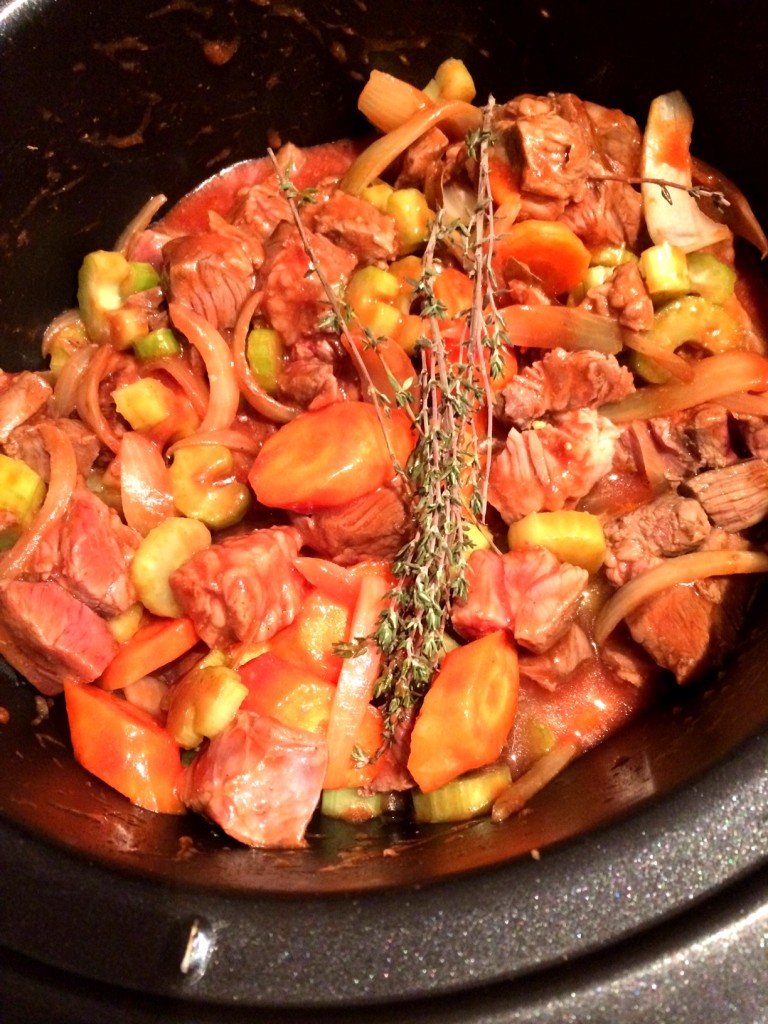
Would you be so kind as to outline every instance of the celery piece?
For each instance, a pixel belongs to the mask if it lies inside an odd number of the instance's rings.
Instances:
[[[174,393],[157,378],[147,377],[116,389],[111,394],[118,412],[131,426],[134,430],[150,429],[167,419],[172,412],[174,401]]]
[[[110,340],[110,319],[109,314],[121,308],[131,277],[131,269],[129,263],[122,254],[116,252],[97,250],[86,255],[79,271],[77,297],[82,319],[89,337],[97,343],[102,343]]]
[[[130,274],[125,286],[124,295],[132,294],[152,288],[157,287],[160,283],[160,278],[158,273],[150,263],[141,261],[130,261],[129,266]]]
[[[414,188],[394,189],[388,201],[386,212],[394,218],[398,235],[398,255],[405,255],[414,251],[425,243],[429,235],[429,227],[432,215],[423,192]]]
[[[203,523],[195,519],[173,517],[165,520],[148,532],[138,545],[131,564],[131,577],[138,597],[143,606],[154,615],[171,618],[183,615],[183,609],[170,584],[170,576],[194,555],[210,547],[212,540],[209,530]]]
[[[710,253],[695,252],[687,255],[687,268],[691,291],[709,301],[718,304],[723,304],[733,295],[736,281],[736,272],[730,267]]]
[[[616,267],[622,264],[630,262],[638,262],[638,257],[631,251],[622,246],[606,244],[598,247],[591,252],[590,261],[590,266],[599,266]]]
[[[225,666],[195,667],[174,686],[168,711],[167,730],[180,746],[189,749],[197,747],[205,737],[211,738],[217,735],[233,720],[240,706],[248,693],[248,688],[243,684],[237,671]]]
[[[489,812],[496,799],[512,782],[509,766],[500,762],[466,774],[429,793],[413,791],[414,818],[421,823],[442,823],[468,820]]]
[[[642,252],[640,256],[640,269],[648,291],[655,305],[687,294],[690,290],[686,254],[682,249],[665,241],[661,244],[652,246]]]
[[[181,346],[173,331],[169,328],[158,328],[132,342],[136,356],[141,359],[151,359],[166,356],[177,355],[181,353]]]
[[[251,504],[250,492],[247,486],[235,478],[234,471],[234,458],[229,448],[219,444],[190,444],[176,450],[169,472],[174,505],[184,515],[201,522],[212,529],[220,529],[234,525],[242,519]]]
[[[23,529],[27,527],[42,504],[46,493],[46,486],[39,474],[22,460],[0,453],[0,511],[6,514],[9,521],[7,526],[0,530],[0,550],[4,550],[15,543]]]
[[[569,293],[568,300],[568,305],[577,305],[585,299],[590,289],[600,286],[610,279],[614,275],[615,267],[604,265],[595,265],[588,268],[581,282]]]
[[[374,301],[394,302],[398,298],[400,291],[400,281],[394,274],[375,266],[368,266],[354,272],[346,287],[345,296],[346,300],[355,311]]]
[[[534,512],[511,524],[508,529],[508,542],[511,550],[534,547],[545,547],[562,561],[582,567],[591,573],[597,572],[603,563],[606,548],[603,529],[599,519],[591,513],[573,510],[562,510],[550,512]]]
[[[380,211],[385,213],[389,197],[393,191],[393,187],[385,182],[375,182],[361,191],[361,198],[368,202]]]
[[[434,78],[439,90],[438,95],[441,100],[458,100],[471,103],[476,94],[476,87],[473,79],[464,62],[456,58],[448,58],[440,64],[435,74]]]
[[[250,370],[259,386],[270,395],[275,395],[278,390],[278,380],[284,356],[284,345],[280,335],[276,330],[265,328],[254,328],[249,333],[246,344],[246,356]]]
[[[321,813],[329,817],[355,823],[366,821],[381,816],[385,809],[387,794],[381,793],[367,794],[356,788],[343,788],[332,790],[324,790],[321,799]]]

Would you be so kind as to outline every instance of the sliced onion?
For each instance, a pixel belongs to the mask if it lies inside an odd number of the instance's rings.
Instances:
[[[65,513],[77,481],[77,463],[74,448],[69,436],[48,421],[43,420],[38,427],[48,452],[50,460],[50,473],[48,487],[44,501],[27,529],[16,542],[0,559],[0,578],[10,578],[22,572],[30,556],[38,544],[45,531]]]
[[[169,314],[172,321],[199,353],[205,365],[209,384],[209,400],[207,408],[199,427],[201,431],[229,428],[237,413],[240,394],[234,370],[232,354],[225,340],[216,328],[189,308],[179,303],[169,303]]]
[[[133,431],[128,431],[122,436],[119,455],[121,502],[123,513],[127,524],[144,536],[166,519],[174,517],[175,511],[168,473],[163,457],[157,445],[146,437]]]
[[[54,386],[53,403],[53,410],[55,415],[61,417],[67,417],[77,408],[77,401],[82,379],[88,368],[91,360],[97,351],[97,346],[89,345],[74,352],[65,363]]]
[[[569,350],[588,349],[608,354],[617,354],[622,349],[626,333],[616,320],[575,307],[539,305],[534,306],[514,305],[498,309],[498,315],[511,344],[522,347],[552,348],[559,347]]]
[[[297,407],[280,402],[259,386],[250,370],[246,355],[247,337],[252,316],[261,300],[261,293],[256,291],[245,303],[239,314],[233,333],[232,352],[237,382],[241,392],[252,408],[271,421],[279,423],[286,423],[296,417],[301,410]]]
[[[650,436],[648,424],[642,420],[635,420],[628,429],[632,432],[639,450],[644,473],[654,493],[661,494],[668,486],[665,465],[661,453]]]
[[[371,123],[381,131],[387,133],[398,127],[420,110],[433,104],[423,91],[396,77],[378,70],[373,70],[358,99],[358,108]]]
[[[176,381],[184,392],[196,414],[202,419],[208,407],[210,397],[207,385],[202,376],[194,371],[187,360],[178,356],[163,356],[144,362],[143,367],[145,373],[149,375],[161,370],[166,373]]]
[[[619,588],[603,607],[596,618],[594,636],[597,645],[603,644],[619,622],[654,595],[680,583],[691,583],[708,577],[768,572],[768,554],[763,552],[736,550],[719,550],[692,553],[665,560]]]
[[[482,111],[466,102],[447,100],[419,110],[408,120],[392,131],[373,142],[354,162],[341,180],[340,188],[353,195],[358,195],[413,143],[435,125],[448,120],[457,126],[459,135],[465,135],[468,131],[480,128],[482,119]]]
[[[222,445],[233,451],[237,451],[247,455],[254,456],[258,453],[262,445],[262,441],[234,428],[202,432],[197,431],[182,438],[173,443],[166,451],[170,455],[181,448],[198,445]]]
[[[768,390],[768,358],[755,352],[731,351],[703,359],[694,365],[693,379],[689,382],[645,386],[619,402],[605,404],[599,411],[615,423],[626,423],[636,419],[645,419],[666,415],[740,392],[756,391],[761,392]]]
[[[669,199],[665,198],[662,186],[645,180],[641,185],[644,215],[649,234],[655,244],[668,242],[681,248],[686,252],[691,252],[731,237],[730,229],[725,225],[711,220],[699,207],[695,199],[688,192],[692,184],[690,145],[693,123],[691,108],[680,90],[657,96],[651,103],[642,146],[641,169],[642,178],[673,183],[683,187],[666,189]]]
[[[502,793],[493,804],[492,813],[492,820],[497,823],[504,821],[512,814],[520,810],[580,753],[578,746],[572,742],[556,746],[541,757],[506,789]]]
[[[50,356],[57,337],[62,333],[66,334],[76,327],[83,329],[81,316],[78,309],[69,309],[55,317],[48,325],[43,334],[41,350],[43,356]]]
[[[100,386],[103,379],[111,372],[118,357],[114,349],[107,344],[98,347],[90,360],[82,378],[82,382],[77,393],[77,409],[81,418],[90,428],[104,446],[117,453],[120,446],[120,440],[106,418],[101,407]]]
[[[126,255],[137,235],[147,228],[160,208],[167,202],[167,197],[161,193],[149,199],[125,227],[116,241],[113,248],[118,252]]]
[[[728,411],[738,416],[751,416],[768,418],[768,394],[735,394],[726,396],[718,400],[718,404],[722,406]]]
[[[768,254],[768,238],[743,192],[728,178],[717,169],[694,157],[693,162],[693,172],[695,181],[713,191],[722,193],[728,204],[723,214],[723,219],[737,235],[752,243],[758,250],[764,259]]]
[[[624,346],[654,361],[662,369],[678,380],[688,382],[693,379],[694,371],[690,363],[676,353],[658,342],[653,336],[632,331],[627,331],[624,336]]]

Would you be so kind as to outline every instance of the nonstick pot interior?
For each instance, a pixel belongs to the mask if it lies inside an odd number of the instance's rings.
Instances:
[[[0,703],[12,712],[0,735],[0,943],[65,970],[145,991],[225,1003],[307,1006],[384,1000],[451,991],[542,970],[599,949],[679,913],[763,862],[768,802],[762,771],[768,740],[768,640],[756,606],[743,642],[717,684],[651,713],[569,768],[518,817],[498,827],[485,820],[453,828],[418,829],[404,825],[318,825],[307,850],[288,853],[242,849],[199,820],[155,816],[137,810],[81,771],[72,760],[60,706],[37,725],[34,695],[6,669],[0,681]],[[109,245],[148,196],[163,191],[172,202],[210,174],[282,140],[304,145],[366,132],[355,101],[369,70],[380,67],[422,84],[446,55],[465,58],[482,96],[566,90],[643,118],[653,95],[680,87],[695,109],[694,150],[742,185],[764,223],[768,218],[761,180],[767,157],[764,117],[766,23],[760,3],[647,3],[627,14],[616,3],[438,2],[271,2],[264,0],[171,4],[138,0],[109,5],[70,0],[1,3],[0,365],[9,370],[38,365],[42,327],[73,301],[76,270],[85,252]],[[201,934],[191,962],[184,959],[191,931]],[[23,920],[15,911],[24,892]]]

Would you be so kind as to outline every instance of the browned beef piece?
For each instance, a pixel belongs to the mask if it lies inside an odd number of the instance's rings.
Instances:
[[[342,506],[318,510],[310,515],[293,517],[293,523],[302,535],[303,543],[317,553],[342,565],[352,565],[366,559],[392,559],[413,533],[413,525],[409,508],[403,497],[402,488],[395,483],[380,488]]]
[[[292,848],[304,846],[305,831],[320,798],[327,762],[327,747],[324,738],[312,733],[282,725],[274,720],[248,710],[239,712],[234,721],[215,737],[185,771],[182,796],[188,807],[207,816],[232,837],[253,847]]]
[[[55,582],[34,582],[14,580],[4,585],[0,592],[0,652],[15,669],[47,696],[61,692],[64,682],[88,683],[100,676],[115,654],[116,644],[103,619]]]
[[[278,188],[276,180],[274,185],[254,185],[242,190],[232,215],[233,224],[245,226],[263,241],[271,235],[280,222],[290,222],[292,218],[290,207],[286,195]]]
[[[448,147],[449,141],[447,136],[437,127],[433,127],[408,148],[403,155],[401,168],[395,184],[395,188],[418,188],[423,190],[427,179],[431,174]]]
[[[226,539],[195,555],[171,575],[171,585],[185,612],[192,620],[201,639],[211,647],[220,647],[239,641],[257,642],[268,639],[294,619],[307,589],[305,581],[293,564],[300,545],[300,535],[294,528],[273,527]]]
[[[538,653],[547,650],[562,637],[571,625],[588,578],[587,570],[560,561],[550,552],[542,547],[508,552],[503,555],[488,551],[476,550],[469,556],[467,576],[468,590],[466,600],[455,603],[452,614],[453,627],[465,638],[472,639],[506,628],[522,646]]]
[[[736,420],[737,430],[750,454],[761,459],[768,459],[768,419],[754,416],[738,416]]]
[[[336,189],[327,201],[316,210],[314,217],[314,230],[342,248],[354,254],[358,262],[363,265],[390,262],[397,256],[397,234],[394,219],[376,208],[365,200]]]
[[[29,371],[24,371],[17,373],[4,373],[0,370],[0,443],[6,442],[12,431],[40,411],[52,395],[51,387],[40,374]]]
[[[252,261],[238,240],[218,232],[209,231],[202,234],[183,236],[170,241],[162,248],[170,298],[189,307],[219,330],[232,328],[243,303],[254,288],[254,269]]]
[[[26,575],[35,580],[55,580],[75,597],[99,613],[108,616],[122,612],[136,601],[135,589],[130,576],[130,565],[141,538],[137,532],[123,523],[115,511],[83,486],[73,493],[65,514],[45,532],[27,564]]]
[[[6,454],[24,461],[39,474],[44,481],[48,482],[50,475],[50,460],[47,448],[40,433],[39,422],[35,421],[18,427],[11,433],[4,447]],[[78,473],[83,477],[87,477],[100,451],[100,441],[82,421],[62,417],[53,420],[58,430],[66,434],[74,449]]]
[[[504,407],[504,418],[514,426],[522,429],[549,413],[558,413],[581,407],[594,407],[605,402],[619,400],[635,390],[631,373],[619,364],[614,356],[588,350],[572,351],[553,349],[543,357],[524,369],[503,389]]]
[[[713,404],[704,404],[663,417],[654,417],[648,421],[650,432],[662,455],[666,469],[667,479],[676,483],[703,469],[718,468],[731,464],[739,459],[731,438],[730,418],[724,407]]]
[[[379,761],[375,777],[369,788],[371,792],[401,792],[412,788],[416,785],[406,765],[410,756],[411,738],[417,715],[414,707],[405,711],[395,726],[392,742],[385,750]]]
[[[553,690],[571,674],[581,662],[594,656],[593,648],[586,634],[580,625],[573,623],[558,641],[545,652],[538,654],[527,654],[521,650],[519,662],[520,674],[549,690]]]
[[[340,353],[329,337],[317,334],[305,336],[295,342],[289,350],[278,379],[278,386],[281,396],[308,408],[318,408],[342,400],[350,400],[359,397],[359,382],[345,353]]]
[[[669,493],[605,523],[604,532],[606,543],[605,568],[607,576],[615,585],[619,586],[660,562],[663,558],[695,550],[710,535],[711,525],[703,508],[697,500]]]
[[[658,679],[663,674],[660,666],[656,664],[639,644],[635,643],[624,629],[616,629],[605,641],[599,651],[600,661],[613,675],[639,689],[647,687],[649,683]]]
[[[620,324],[630,330],[638,332],[650,330],[653,325],[653,305],[637,265],[633,263],[625,263],[616,268],[609,280],[590,289],[580,306],[592,312],[617,319]]]
[[[559,414],[553,421],[522,431],[511,428],[504,448],[496,454],[492,464],[489,483],[489,500],[508,524],[534,511],[555,511],[571,506],[588,492],[610,469],[619,432],[613,424],[592,409],[578,409]]]
[[[296,229],[284,231],[271,248],[264,269],[264,310],[273,328],[279,331],[287,345],[293,345],[304,336],[317,334],[318,324],[329,312],[327,295],[316,274],[311,272],[310,261]],[[331,287],[338,288],[347,281],[355,267],[357,260],[353,254],[341,248],[322,235],[310,232],[308,236],[311,247]]]
[[[768,516],[768,463],[760,459],[749,459],[729,466],[701,473],[687,480],[683,486],[699,500],[713,524],[729,532],[736,533],[756,524]]]

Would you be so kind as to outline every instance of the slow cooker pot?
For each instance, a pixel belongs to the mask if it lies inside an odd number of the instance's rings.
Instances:
[[[449,827],[324,823],[302,851],[258,851],[239,846],[200,820],[160,817],[138,810],[85,774],[72,759],[60,706],[41,722],[33,693],[3,663],[0,700],[11,718],[0,730],[0,974],[8,1020],[386,1020],[758,1020],[768,979],[762,948],[767,843],[768,637],[758,597],[739,647],[718,678],[653,711],[575,763],[520,815],[499,826],[485,820]],[[766,22],[760,3],[648,3],[627,11],[613,3],[477,0],[473,3],[213,0],[190,3],[6,0],[0,6],[0,147],[0,365],[9,370],[38,366],[41,331],[50,317],[73,303],[76,271],[85,252],[109,246],[149,195],[164,191],[171,202],[228,163],[260,155],[276,138],[304,145],[367,132],[355,100],[370,69],[379,67],[422,84],[446,55],[464,58],[482,96],[565,90],[643,118],[654,94],[681,88],[695,110],[694,151],[738,182],[766,223],[764,109]]]

